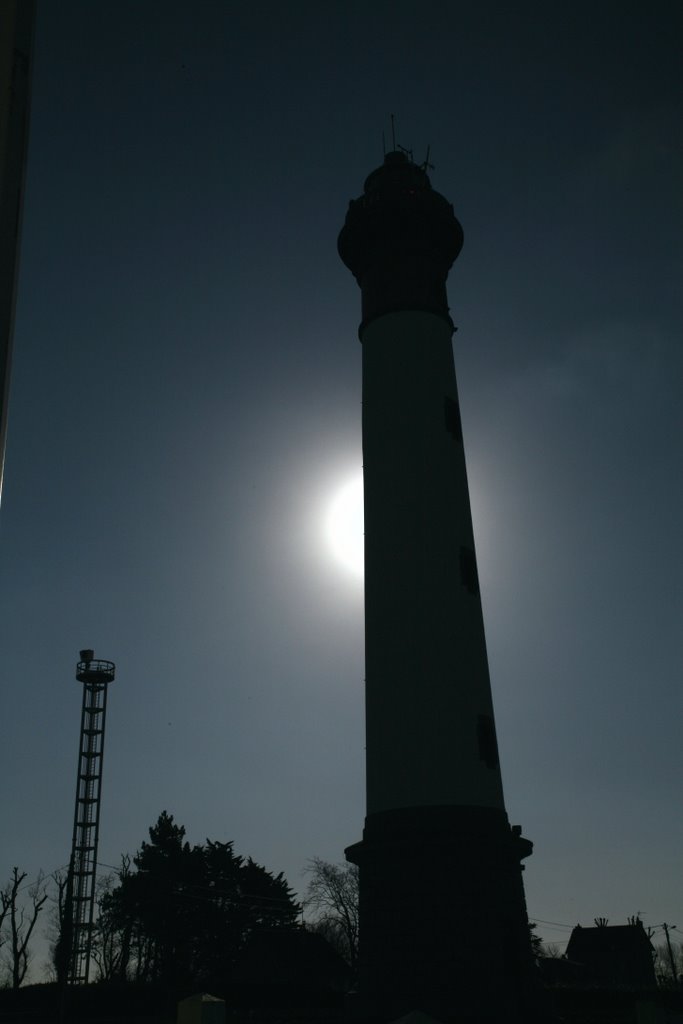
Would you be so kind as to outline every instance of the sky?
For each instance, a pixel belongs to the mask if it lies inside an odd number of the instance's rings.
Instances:
[[[70,853],[81,694],[74,670],[81,647],[117,663],[108,706],[99,861],[110,866],[137,849],[164,808],[186,827],[189,841],[228,840],[304,892],[309,858],[343,861],[343,849],[360,838],[364,817],[363,582],[336,561],[325,533],[329,503],[361,473],[359,293],[335,249],[347,206],[382,159],[382,134],[395,114],[397,139],[421,161],[431,145],[432,185],[452,202],[466,236],[449,281],[456,365],[507,814],[535,844],[524,875],[529,912],[544,939],[565,946],[572,925],[603,916],[616,924],[639,912],[646,925],[683,924],[681,792],[683,432],[681,314],[683,13],[676,3],[579,3],[229,2],[38,0],[31,129],[0,536],[0,716],[2,731],[0,883],[16,864],[30,876],[65,865]]]

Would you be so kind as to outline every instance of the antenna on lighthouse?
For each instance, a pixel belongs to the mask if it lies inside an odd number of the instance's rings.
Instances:
[[[429,162],[431,146],[428,144],[427,149],[426,156],[423,162],[420,166],[420,169],[426,172],[434,169],[434,165]]]

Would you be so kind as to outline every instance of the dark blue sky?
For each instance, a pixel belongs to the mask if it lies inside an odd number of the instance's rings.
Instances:
[[[640,910],[649,926],[683,915],[680,879],[683,449],[681,314],[681,14],[676,3],[319,3],[39,2],[30,153],[0,547],[3,754],[1,882],[16,863],[31,873],[65,864],[69,855],[80,699],[72,669],[82,646],[118,663],[110,698],[100,857],[105,864],[136,848],[164,807],[186,826],[190,840],[229,839],[302,890],[307,858],[342,859],[344,846],[360,838],[364,809],[362,586],[334,564],[322,535],[326,507],[338,487],[360,470],[360,297],[335,248],[347,204],[382,157],[381,133],[395,112],[399,139],[421,159],[431,142],[432,184],[452,201],[465,230],[465,247],[449,279],[458,375],[507,809],[536,845],[524,877],[531,916],[568,925],[604,914],[615,924]],[[545,937],[563,942],[569,931],[547,927]]]

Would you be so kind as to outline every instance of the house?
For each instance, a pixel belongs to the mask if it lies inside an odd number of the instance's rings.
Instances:
[[[626,925],[608,926],[606,919],[597,919],[595,927],[584,927],[577,925],[573,930],[566,951],[566,959],[583,966],[586,985],[608,988],[648,989],[657,987],[654,969],[654,949],[640,919],[634,918]]]

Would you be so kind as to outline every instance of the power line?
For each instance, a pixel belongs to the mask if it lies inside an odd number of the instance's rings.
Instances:
[[[562,923],[549,921],[536,917],[533,915],[529,915],[530,922],[556,926],[557,927],[572,930],[576,926]]]

